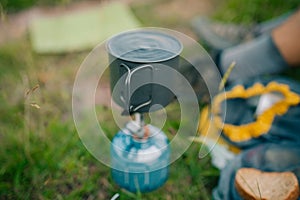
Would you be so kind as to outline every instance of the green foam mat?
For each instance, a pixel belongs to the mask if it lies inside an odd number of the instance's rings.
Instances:
[[[29,30],[30,37],[33,49],[38,53],[60,53],[73,52],[91,49],[101,42],[115,34],[126,30],[136,28],[140,26],[140,24],[127,5],[120,2],[114,2],[102,6],[98,6],[87,10],[74,12],[60,16],[46,17],[38,18],[34,19],[30,25]]]

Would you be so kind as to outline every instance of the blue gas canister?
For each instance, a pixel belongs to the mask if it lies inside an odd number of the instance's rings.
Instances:
[[[149,192],[156,189],[164,184],[168,177],[168,166],[170,154],[170,150],[167,137],[161,130],[156,127],[151,125],[147,125],[139,129],[135,129],[134,121],[127,123],[126,127],[118,132],[112,140],[111,149],[111,161],[112,171],[111,171],[113,180],[121,187],[132,192]]]

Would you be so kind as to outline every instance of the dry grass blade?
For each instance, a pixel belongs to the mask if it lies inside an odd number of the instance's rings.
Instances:
[[[224,87],[228,79],[228,78],[236,64],[236,62],[232,62],[224,75],[219,86],[219,91],[221,91]]]
[[[30,103],[30,107],[31,106],[35,108],[40,109],[40,106],[36,103]]]
[[[39,88],[39,84],[38,84],[32,88],[27,90],[25,93],[24,97],[26,98],[26,97],[34,92]]]
[[[31,89],[32,91],[33,92],[40,87],[39,86],[38,84]]]

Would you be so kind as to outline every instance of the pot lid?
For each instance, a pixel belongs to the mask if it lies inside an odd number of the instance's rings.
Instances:
[[[181,53],[182,49],[182,45],[180,41],[176,38],[170,35],[160,31],[150,30],[135,30],[121,33],[115,36],[108,40],[107,44],[107,49],[110,54],[117,58],[128,61],[133,62],[147,63],[151,62],[153,63],[165,61],[169,60],[177,56]]]

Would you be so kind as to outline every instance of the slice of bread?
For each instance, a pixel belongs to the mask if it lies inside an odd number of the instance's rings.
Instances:
[[[294,173],[290,172],[263,172],[259,170],[252,168],[242,168],[237,171],[235,178],[235,186],[238,192],[243,199],[248,200],[297,200],[299,196],[299,186],[297,178]]]

